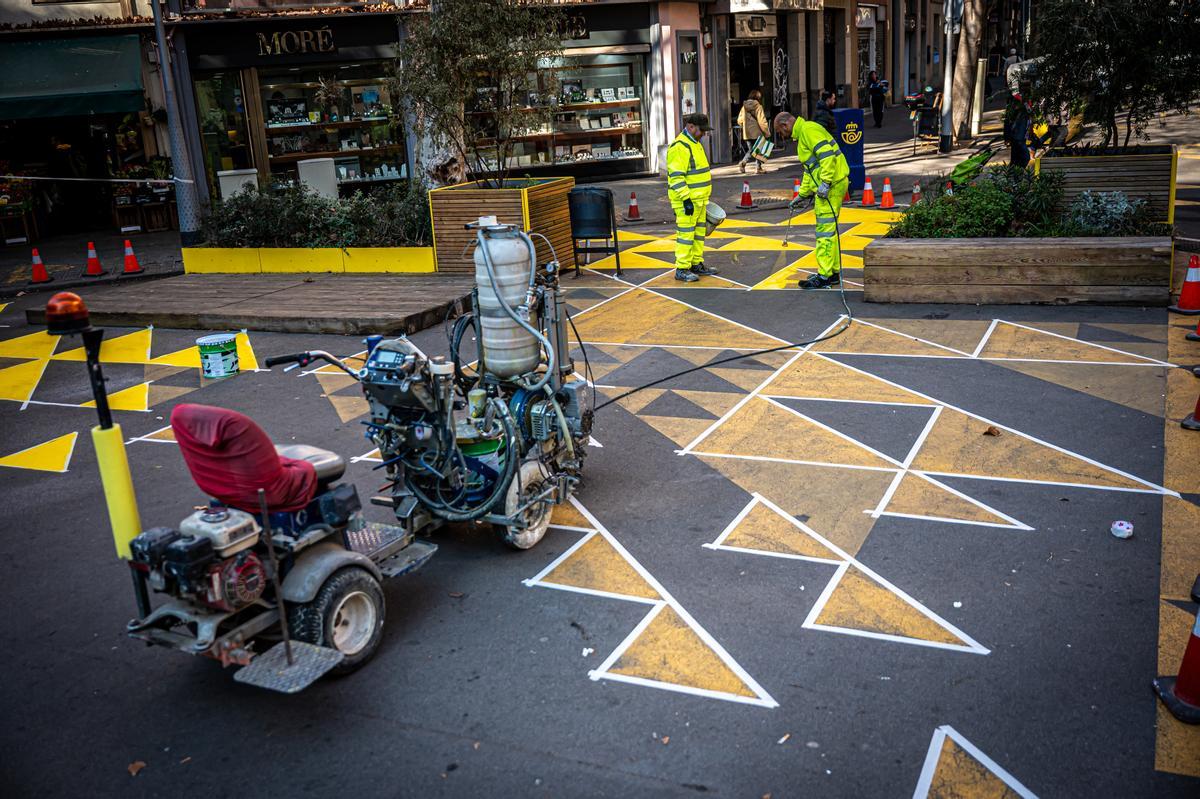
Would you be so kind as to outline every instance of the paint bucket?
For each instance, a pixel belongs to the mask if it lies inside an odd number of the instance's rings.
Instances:
[[[465,480],[466,496],[469,502],[480,502],[490,495],[503,467],[505,452],[502,438],[480,440],[460,444],[468,472]]]
[[[706,235],[710,235],[718,226],[726,220],[727,216],[726,211],[714,202],[708,202],[706,208]]]
[[[203,379],[220,379],[236,375],[239,371],[239,364],[235,334],[216,334],[199,338],[196,342],[199,352]]]

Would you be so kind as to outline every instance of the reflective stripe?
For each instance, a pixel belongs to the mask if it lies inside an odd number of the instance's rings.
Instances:
[[[836,231],[821,231],[819,230],[815,232],[815,238],[819,239],[832,237],[836,235]]]
[[[668,187],[672,190],[678,191],[687,187],[689,185],[685,182],[678,182],[674,183],[670,183]]]
[[[706,167],[704,168],[694,168],[688,170],[687,174],[691,175],[700,174],[706,174],[710,172],[710,168]]]
[[[1185,280],[1188,282],[1200,281],[1200,268],[1189,268],[1187,272]]]
[[[707,179],[703,181],[691,182],[688,183],[688,187],[692,189],[701,188],[711,185],[711,179]]]
[[[817,224],[832,224],[836,222],[836,217],[828,216],[823,216],[817,215],[815,218]]]
[[[683,171],[668,171],[668,177],[685,177],[686,173]]]
[[[835,149],[835,150],[824,152],[817,156],[816,155],[817,160],[824,160],[830,157],[841,155],[839,151]]]
[[[811,168],[817,166],[818,162],[818,158],[815,156],[811,156],[804,162],[806,166]]]
[[[835,143],[830,140],[824,140],[819,142],[812,148],[814,153],[824,148],[829,147],[836,147]]]
[[[685,227],[676,226],[676,232],[685,234],[694,232],[696,228],[695,225]]]

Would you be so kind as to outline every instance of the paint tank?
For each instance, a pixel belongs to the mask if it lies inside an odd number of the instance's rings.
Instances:
[[[537,338],[508,316],[502,308],[485,265],[483,249],[481,245],[475,249],[474,259],[478,298],[477,316],[484,363],[487,371],[501,378],[512,378],[534,371],[540,363],[540,346]],[[496,285],[504,301],[515,311],[524,301],[532,266],[528,245],[518,236],[515,227],[493,228],[483,231],[491,259]]]

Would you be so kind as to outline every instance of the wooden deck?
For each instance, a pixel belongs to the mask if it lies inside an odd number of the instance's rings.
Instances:
[[[188,275],[78,291],[88,304],[94,324],[117,326],[153,325],[166,328],[223,330],[240,329],[288,333],[381,334],[413,333],[442,322],[452,304],[468,309],[474,277],[462,275],[271,275]],[[31,324],[44,324],[44,310],[40,307],[26,311]]]

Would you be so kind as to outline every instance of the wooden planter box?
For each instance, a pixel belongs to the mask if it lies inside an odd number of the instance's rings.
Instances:
[[[1168,305],[1173,242],[1168,237],[1082,237],[1078,238],[876,239],[864,249],[864,299],[869,302],[988,304],[1072,304],[1076,303]]]
[[[574,269],[575,264],[567,194],[574,186],[574,178],[508,179],[503,188],[487,188],[477,181],[434,189],[429,192],[429,198],[434,239],[434,251],[438,272],[474,273],[473,253],[476,232],[464,227],[484,215],[495,215],[501,223],[518,225],[527,232],[540,232],[552,242],[563,270]],[[550,249],[536,237],[539,264],[550,259]]]
[[[1157,213],[1159,221],[1173,224],[1174,220],[1177,151],[1175,145],[1154,145],[1131,148],[1125,152],[1116,148],[1109,154],[1072,154],[1068,151],[1053,151],[1035,161],[1035,171],[1053,171],[1062,175],[1064,192],[1063,201],[1064,208],[1083,191],[1102,192],[1121,191],[1132,199],[1144,198]]]
[[[185,272],[190,274],[325,273],[431,273],[435,271],[432,247],[332,248],[241,248],[185,247],[182,251]]]

